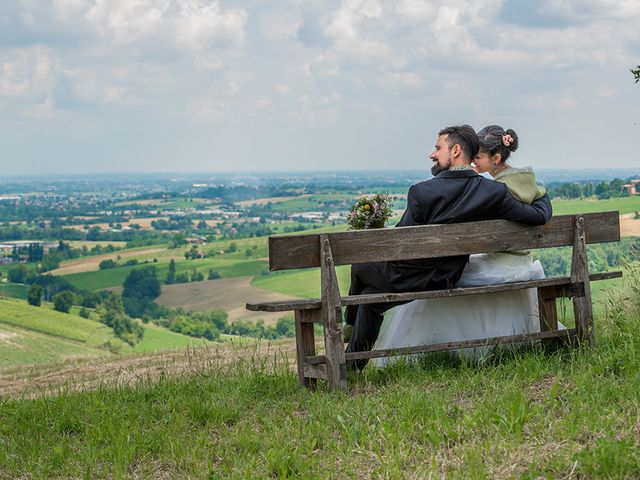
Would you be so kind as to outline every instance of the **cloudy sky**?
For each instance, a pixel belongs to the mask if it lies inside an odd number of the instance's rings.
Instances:
[[[541,168],[589,168],[640,167],[640,84],[635,84],[628,69],[640,63],[640,0],[431,0],[252,0],[242,1],[180,0],[0,0],[0,162],[2,173],[54,173],[183,171],[424,169],[438,129],[451,124],[468,123],[477,128],[495,123],[516,129],[522,141],[513,163]]]

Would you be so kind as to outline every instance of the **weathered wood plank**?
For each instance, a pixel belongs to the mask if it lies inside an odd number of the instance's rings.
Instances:
[[[543,331],[552,331],[558,329],[557,310],[557,304],[556,299],[565,296],[563,291],[559,291],[558,286],[551,286],[538,288],[538,302],[539,308],[540,330]]]
[[[346,389],[346,367],[342,327],[339,286],[337,280],[330,242],[327,235],[323,233],[320,237],[321,257],[321,280],[322,316],[324,327],[325,353],[327,358],[326,371],[329,387],[333,389]]]
[[[326,364],[323,363],[310,365],[312,364],[304,363],[304,375],[305,379],[309,382],[309,385],[302,385],[304,386],[315,387],[317,383],[317,379],[327,380],[327,375]]]
[[[296,350],[297,360],[298,379],[301,386],[312,388],[316,386],[316,378],[326,378],[326,369],[325,372],[325,377],[318,377],[316,373],[310,375],[308,366],[305,362],[306,357],[315,355],[316,349],[315,350],[314,321],[321,321],[321,310],[317,309],[315,310],[299,310],[295,311]]]
[[[478,253],[553,247],[573,244],[574,215],[552,217],[544,226],[533,227],[502,220],[380,229],[327,234],[332,247],[334,264],[339,265],[379,261],[407,260]],[[273,236],[269,238],[270,270],[282,270],[315,267],[320,267],[319,233],[303,235]],[[620,237],[619,218],[618,211],[584,214],[586,244],[618,241]]]
[[[553,277],[545,279],[475,287],[460,288],[419,292],[392,293],[341,297],[341,306],[371,303],[378,303],[409,300],[450,297],[481,294],[541,287],[562,286],[567,287],[564,292],[557,295],[565,297],[582,294],[582,286],[577,290],[568,289],[572,283],[570,277]],[[321,308],[322,304],[321,299],[303,299],[299,300],[289,300],[270,302],[251,302],[246,304],[247,309],[253,311],[265,311],[272,312],[296,310],[305,310]],[[590,282],[622,277],[622,271],[594,273],[589,276]],[[563,290],[555,290],[561,292]]]
[[[562,286],[551,286],[538,288],[538,306],[540,331],[551,331],[558,330],[557,309],[557,298],[565,297],[566,289]],[[549,339],[542,339],[541,343],[550,347],[556,346],[560,343],[558,338],[551,338]]]
[[[585,282],[585,293],[580,297],[573,297],[574,314],[579,340],[591,346],[593,345],[595,339],[593,325],[593,316],[590,287],[589,282]],[[575,220],[574,241],[571,268],[571,280],[574,281],[582,282],[589,277],[587,253],[586,252],[586,242],[585,219],[581,216],[577,216]]]
[[[576,329],[569,329],[565,330],[560,330],[522,334],[500,337],[495,337],[455,342],[451,342],[429,345],[424,345],[391,349],[357,352],[352,352],[345,354],[346,361],[355,360],[424,353],[475,347],[523,342],[529,342],[537,340],[552,338],[564,338],[569,340],[569,338],[576,335]],[[323,354],[318,356],[308,357],[304,360],[309,364],[321,364],[326,362],[326,358]]]

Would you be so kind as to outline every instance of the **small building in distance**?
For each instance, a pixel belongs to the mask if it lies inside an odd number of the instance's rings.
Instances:
[[[200,236],[198,237],[189,237],[185,238],[185,240],[188,244],[195,245],[203,245],[207,243],[206,238],[207,237]]]
[[[640,179],[633,179],[635,180],[631,180],[629,184],[626,184],[622,185],[622,193],[626,193],[630,195],[636,195],[640,194]]]

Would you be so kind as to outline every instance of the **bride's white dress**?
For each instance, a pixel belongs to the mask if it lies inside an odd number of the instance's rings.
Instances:
[[[414,301],[391,309],[386,312],[379,336],[374,347],[375,350],[467,340],[540,331],[536,288],[514,291]],[[493,253],[472,255],[457,286],[464,287],[531,280],[544,278],[544,271],[539,261],[533,262],[529,254]],[[459,353],[476,360],[490,353],[490,347],[464,349]],[[373,359],[372,364],[382,366],[398,357]]]

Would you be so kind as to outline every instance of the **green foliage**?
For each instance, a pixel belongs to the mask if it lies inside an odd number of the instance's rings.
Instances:
[[[222,310],[216,309],[205,312],[188,312],[178,309],[179,310],[167,311],[165,316],[155,321],[158,324],[174,332],[193,337],[200,337],[209,340],[218,340],[220,337],[220,332],[227,330],[227,313]]]
[[[196,245],[191,245],[193,246],[189,249],[185,251],[184,255],[186,260],[194,260],[203,256]]]
[[[217,271],[210,269],[208,272],[207,279],[210,280],[219,279],[220,277],[220,273]]]
[[[74,303],[76,301],[76,297],[74,293],[68,290],[61,292],[54,295],[53,298],[54,309],[59,312],[68,313],[71,307]]]
[[[172,284],[176,282],[176,268],[175,261],[172,257],[169,263],[168,270],[165,280],[165,283],[169,285],[170,284]]]
[[[15,283],[26,283],[29,277],[30,271],[26,265],[22,264],[18,264],[9,268],[8,273],[8,281]]]
[[[155,306],[153,300],[159,296],[161,288],[160,283],[157,278],[155,266],[148,266],[141,269],[132,270],[127,276],[124,282],[122,296],[125,310],[129,316],[141,318],[146,313],[154,314]]]
[[[635,83],[636,83],[640,82],[640,65],[638,65],[637,68],[633,69],[630,69],[630,70],[633,75],[635,79]]]
[[[113,268],[117,267],[117,262],[112,259],[104,259],[106,260],[102,260],[99,264],[99,269],[102,270]]]
[[[115,295],[109,295],[98,308],[98,314],[101,322],[106,325],[112,328],[116,336],[129,344],[133,346],[143,338],[144,334],[144,328],[125,314],[123,304],[121,299]]]
[[[41,306],[42,298],[44,293],[44,289],[39,285],[33,284],[35,285],[31,285],[27,291],[27,300],[30,305],[35,306]]]
[[[617,243],[610,243],[589,245],[587,249],[589,265],[589,269],[591,273],[607,271],[614,267],[618,268],[625,263],[625,259],[633,258],[640,249],[640,238],[634,237],[620,239],[622,240]],[[532,252],[534,258],[539,260],[543,266],[546,276],[565,276],[569,274],[571,262],[571,257],[572,251],[571,247],[560,247],[536,250]]]

